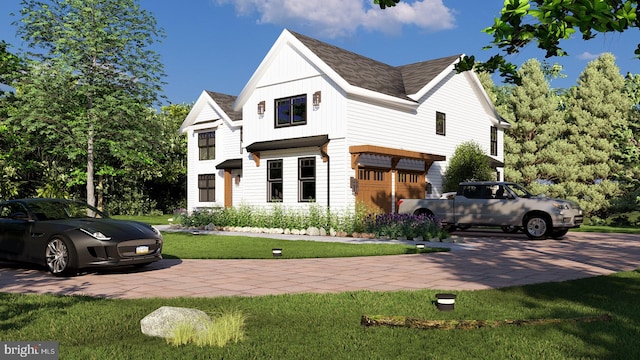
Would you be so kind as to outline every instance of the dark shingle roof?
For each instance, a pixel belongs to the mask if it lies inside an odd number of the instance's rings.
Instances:
[[[404,99],[409,99],[406,95],[416,93],[461,56],[456,55],[428,61],[397,67],[392,66],[340,48],[297,33],[290,32],[300,41],[351,85]]]
[[[211,91],[206,91],[207,93],[222,109],[230,118],[233,121],[242,119],[242,111],[234,111],[233,109],[237,96],[228,95]]]
[[[401,72],[407,94],[412,94],[416,93],[437,76],[462,55],[455,55],[441,58],[417,63],[397,67]]]

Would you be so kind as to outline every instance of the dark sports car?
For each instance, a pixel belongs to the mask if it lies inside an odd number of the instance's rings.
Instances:
[[[161,233],[155,228],[145,223],[112,219],[97,209],[79,201],[56,199],[21,199],[0,202],[0,259],[41,264],[46,266],[52,274],[59,276],[76,275],[79,269],[131,265],[142,266],[162,259],[161,253],[163,241]]]

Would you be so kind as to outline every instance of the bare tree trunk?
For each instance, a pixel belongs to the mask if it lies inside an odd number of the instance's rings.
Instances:
[[[513,320],[432,320],[411,318],[399,316],[371,316],[363,315],[361,319],[361,324],[365,326],[375,326],[402,327],[422,329],[438,329],[442,330],[463,329],[469,329],[490,328],[508,325],[536,325],[583,322],[608,321],[612,320],[611,314],[603,314],[601,315],[580,317],[576,318],[525,319]]]
[[[95,198],[94,175],[94,154],[93,150],[94,140],[94,128],[93,121],[90,120],[89,131],[87,145],[87,181],[86,185],[87,197],[87,203],[92,206],[95,206]]]

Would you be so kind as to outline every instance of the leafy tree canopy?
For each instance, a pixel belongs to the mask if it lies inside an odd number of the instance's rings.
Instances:
[[[589,40],[595,37],[598,33],[623,32],[632,28],[640,28],[640,11],[637,0],[505,0],[500,16],[494,20],[494,24],[483,31],[493,36],[492,45],[486,46],[487,49],[495,47],[501,50],[484,63],[477,63],[474,56],[465,57],[456,67],[456,71],[466,71],[476,68],[482,71],[499,72],[508,81],[518,84],[520,80],[515,65],[506,61],[503,54],[507,55],[516,53],[532,42],[536,42],[539,48],[546,52],[546,57],[564,56],[569,54],[561,47],[560,42],[573,36],[576,32],[580,32],[584,40]],[[394,5],[399,1],[389,0],[374,0],[382,9]],[[640,43],[634,53],[640,59]]]
[[[443,185],[443,192],[456,191],[459,183],[466,181],[486,181],[495,179],[494,174],[491,168],[487,154],[478,143],[474,141],[468,141],[457,146],[453,154],[445,171]]]

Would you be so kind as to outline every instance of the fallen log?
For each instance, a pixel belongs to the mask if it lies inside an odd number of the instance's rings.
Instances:
[[[462,329],[467,330],[485,328],[491,328],[508,325],[515,325],[519,326],[528,325],[537,325],[584,322],[611,321],[612,318],[610,314],[603,314],[599,315],[571,318],[527,319],[501,320],[436,320],[420,319],[401,316],[387,316],[377,315],[371,316],[363,315],[361,319],[361,325],[369,327],[375,326],[402,327],[421,329],[436,329],[445,330]]]

